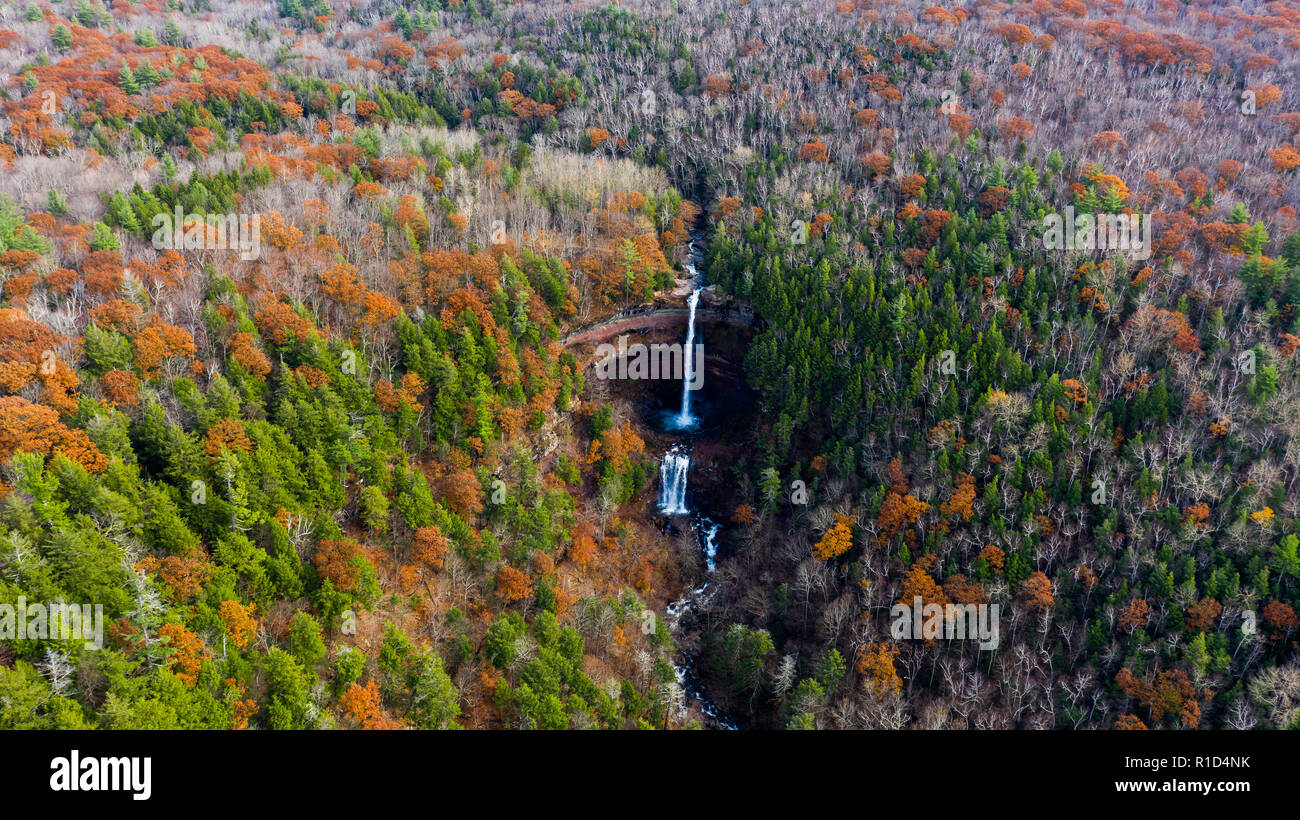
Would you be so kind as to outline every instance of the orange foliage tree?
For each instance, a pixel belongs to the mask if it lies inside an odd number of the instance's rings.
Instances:
[[[916,598],[920,597],[922,606],[930,604],[947,605],[950,601],[947,595],[930,574],[938,559],[934,554],[928,554],[916,560],[904,576],[901,592],[897,603],[912,607]]]
[[[801,145],[796,157],[804,161],[823,163],[829,162],[829,153],[828,148],[818,137]]]
[[[180,624],[166,624],[159,629],[159,634],[166,639],[174,651],[168,659],[173,674],[188,686],[194,687],[202,663],[210,658],[210,654],[199,637]]]
[[[358,581],[360,570],[356,563],[361,554],[360,546],[355,540],[345,539],[325,539],[320,542],[313,557],[314,564],[320,576],[329,581],[340,591],[351,591]]]
[[[878,694],[897,694],[901,692],[902,682],[896,670],[894,662],[899,650],[894,645],[886,643],[865,644],[859,651],[855,665],[857,670],[863,677],[863,688]]]
[[[140,331],[136,339],[136,363],[142,373],[147,377],[155,375],[160,367],[169,359],[179,356],[192,357],[197,352],[193,337],[184,329],[171,325],[160,323]]]
[[[506,602],[515,602],[528,596],[532,591],[532,585],[527,575],[519,570],[505,565],[497,573],[495,577],[496,588],[498,592]]]
[[[242,648],[248,645],[257,634],[258,625],[253,616],[255,605],[251,603],[246,607],[233,600],[226,600],[219,605],[219,614],[225,625],[228,633],[236,646]]]
[[[828,561],[848,552],[853,547],[852,530],[853,519],[848,516],[835,512],[835,523],[823,536],[813,548],[813,554],[816,559],[822,561]]]
[[[903,178],[899,183],[899,192],[906,198],[912,198],[917,196],[923,190],[926,183],[926,178],[920,174],[914,173]]]
[[[1131,601],[1121,612],[1118,619],[1119,624],[1122,629],[1130,634],[1144,628],[1147,622],[1149,606],[1144,599],[1136,598]]]
[[[354,682],[339,699],[339,706],[349,718],[363,730],[385,730],[399,728],[400,724],[383,714],[381,708],[381,696],[376,682],[372,679],[363,686]]]
[[[19,396],[0,397],[0,463],[8,463],[16,451],[23,451],[44,455],[61,454],[80,464],[93,474],[102,472],[108,467],[108,461],[83,430],[68,427],[59,420],[57,411],[43,405],[35,404]]]
[[[1022,599],[1029,608],[1040,610],[1050,608],[1054,603],[1051,582],[1044,573],[1036,571],[1023,581],[1020,588],[1020,594]]]
[[[435,571],[441,570],[448,551],[450,542],[437,526],[430,525],[416,529],[412,540],[414,561],[420,568]]]
[[[976,494],[973,476],[965,473],[959,473],[955,479],[953,493],[950,499],[940,505],[940,513],[949,518],[960,516],[963,521],[969,521],[974,513],[972,507]]]
[[[213,424],[206,433],[204,446],[205,454],[214,458],[224,449],[241,452],[249,452],[252,448],[252,443],[245,434],[242,423],[235,419],[223,419]]]
[[[594,525],[586,520],[578,524],[574,531],[571,545],[568,551],[569,557],[580,567],[585,567],[596,555],[598,551],[596,539],[598,534]]]
[[[1167,715],[1177,715],[1184,728],[1195,728],[1199,724],[1200,711],[1196,690],[1183,670],[1161,670],[1152,677],[1144,680],[1135,678],[1129,668],[1122,668],[1115,678],[1116,683],[1124,693],[1147,708],[1153,721],[1160,721]]]

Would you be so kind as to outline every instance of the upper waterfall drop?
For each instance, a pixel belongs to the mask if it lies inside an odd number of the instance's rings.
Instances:
[[[683,354],[684,367],[681,410],[674,419],[674,426],[681,430],[695,427],[699,421],[691,412],[691,396],[696,366],[703,364],[695,362],[695,347],[694,342],[696,313],[702,289],[696,288],[692,293],[688,302],[689,310],[688,329]]]

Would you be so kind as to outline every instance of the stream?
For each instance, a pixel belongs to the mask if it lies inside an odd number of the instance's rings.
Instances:
[[[691,505],[688,490],[691,461],[689,440],[684,437],[669,448],[662,459],[659,472],[660,484],[658,503],[659,511],[666,516],[688,516],[709,575],[715,573],[720,525]],[[685,266],[692,279],[693,288],[688,301],[689,314],[683,361],[684,367],[681,406],[679,411],[665,418],[665,428],[689,433],[700,428],[700,419],[691,412],[691,398],[695,388],[694,368],[704,366],[703,357],[697,363],[694,358],[696,313],[704,280],[697,267],[702,260],[701,237],[696,234],[692,240],[688,259]],[[678,684],[682,689],[688,703],[693,702],[706,717],[706,728],[737,729],[735,725],[723,717],[718,707],[710,699],[702,683],[694,673],[692,658],[682,653],[674,668]],[[667,605],[670,630],[677,632],[682,616],[707,604],[713,593],[710,580]]]

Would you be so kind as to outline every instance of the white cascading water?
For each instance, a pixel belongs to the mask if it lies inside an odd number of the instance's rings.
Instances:
[[[684,374],[681,409],[675,420],[675,424],[678,428],[685,429],[695,426],[697,420],[692,414],[690,408],[695,364],[694,357],[694,341],[696,312],[701,292],[700,288],[695,288],[688,301],[689,309],[688,329],[683,357],[684,363]]]
[[[686,503],[687,480],[690,463],[690,457],[675,445],[665,456],[660,467],[660,482],[659,507],[665,515],[683,515],[689,512]]]
[[[704,549],[707,571],[712,574],[716,569],[717,544],[716,539],[718,533],[721,527],[709,519],[705,518],[703,522],[707,522],[708,528],[705,532],[705,545]]]
[[[701,712],[708,718],[713,727],[728,730],[736,730],[737,726],[725,718],[693,675],[688,661],[684,664],[675,663],[673,668],[678,687],[697,703]],[[702,585],[688,592],[681,598],[668,604],[666,608],[672,630],[676,631],[682,617],[689,611],[706,605],[716,590],[712,588],[710,582],[706,580]],[[717,537],[721,527],[706,516],[697,516],[696,526],[698,535],[702,535],[703,547],[707,571],[710,575],[716,571]]]

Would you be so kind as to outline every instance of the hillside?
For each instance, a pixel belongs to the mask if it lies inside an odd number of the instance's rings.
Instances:
[[[0,604],[101,606],[103,633],[93,638],[0,630],[0,728],[441,728],[1198,729],[1300,727],[1300,492],[1300,229],[1300,4],[1090,0],[967,3],[628,0],[617,4],[435,0],[245,2],[5,2],[0,26]],[[601,369],[630,343],[683,354],[664,373]],[[967,606],[993,633],[953,637]],[[946,615],[915,634],[931,604]]]

